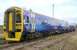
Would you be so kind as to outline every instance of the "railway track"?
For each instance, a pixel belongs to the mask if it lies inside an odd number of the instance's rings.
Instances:
[[[41,49],[49,46],[49,45],[53,45],[58,43],[61,42],[67,38],[68,38],[73,35],[74,35],[73,32],[71,33],[66,33],[58,35],[54,35],[40,39],[34,40],[36,41],[26,42],[26,41],[19,43],[14,43],[8,44],[8,43],[3,45],[3,46],[0,50],[14,50],[22,48],[25,46],[29,46],[33,48],[35,49],[33,50],[37,49]]]

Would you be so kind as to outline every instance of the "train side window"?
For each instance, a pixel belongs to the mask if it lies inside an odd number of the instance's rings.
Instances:
[[[6,17],[4,17],[4,26],[6,26]]]
[[[3,26],[5,32],[6,30],[6,17],[4,17],[4,28]]]

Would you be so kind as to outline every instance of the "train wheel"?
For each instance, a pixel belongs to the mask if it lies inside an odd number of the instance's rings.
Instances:
[[[32,33],[28,33],[30,34],[27,34],[26,39],[28,40],[32,40],[34,38]]]
[[[35,37],[37,38],[41,37],[40,38],[42,37],[42,33],[37,33],[39,32],[35,33]]]

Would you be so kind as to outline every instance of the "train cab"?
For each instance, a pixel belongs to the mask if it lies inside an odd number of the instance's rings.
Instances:
[[[4,16],[5,14],[4,19],[4,24],[3,28],[4,30],[3,35],[4,33],[4,39],[10,41],[20,41],[23,30],[23,12],[21,8],[15,7],[11,7],[13,8],[8,8],[10,9],[6,10]]]

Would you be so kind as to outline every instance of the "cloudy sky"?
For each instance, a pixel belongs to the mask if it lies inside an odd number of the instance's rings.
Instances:
[[[54,18],[63,19],[61,20],[69,21],[71,23],[76,22],[77,24],[77,0],[54,0],[54,1],[53,3],[53,0],[0,0],[0,24],[3,24],[4,19],[3,21],[4,15],[4,11],[10,7],[15,6],[21,7],[28,10],[31,9],[35,12],[46,15],[52,17],[52,4],[54,3],[55,7],[54,8]]]

